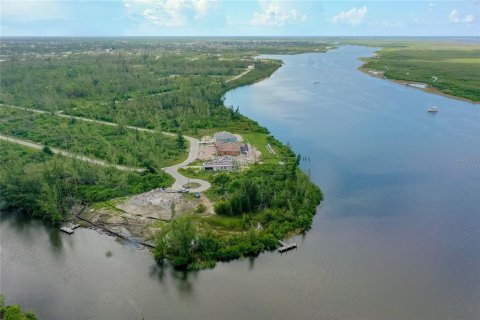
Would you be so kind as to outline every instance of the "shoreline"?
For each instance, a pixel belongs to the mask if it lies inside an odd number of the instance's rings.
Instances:
[[[276,233],[270,230],[259,233],[250,243],[246,239],[248,229],[233,230],[230,238],[225,237],[229,229],[222,230],[214,236],[210,236],[210,239],[226,249],[222,251],[219,247],[209,251],[202,252],[186,265],[178,264],[180,269],[193,270],[211,268],[218,262],[236,260],[245,256],[256,256],[262,252],[275,250],[282,242],[278,240],[284,240],[300,234],[311,228],[313,217],[316,213],[318,207],[323,199],[323,195],[317,185],[307,176],[305,172],[297,167],[293,166],[300,178],[295,175],[295,181],[300,181],[302,176],[310,191],[308,201],[303,200],[300,207],[306,209],[302,211],[305,220],[296,220],[295,225],[287,223],[279,218],[279,223],[282,228],[278,227]],[[155,249],[159,246],[148,243],[149,236],[144,233],[125,235],[114,228],[110,228],[107,224],[101,223],[79,214],[73,218],[84,227],[95,230],[100,234],[135,242],[147,247],[154,253],[154,257],[157,261],[170,260],[171,257],[176,258],[175,254],[155,256]],[[252,68],[223,87],[223,92],[220,97],[231,91],[247,85],[252,85],[269,78],[285,64],[281,59],[265,59],[264,67],[257,71]],[[195,143],[187,136],[183,136],[190,142],[189,157],[181,163],[162,169],[171,175],[175,180],[174,187],[179,179],[172,173],[177,173],[176,169],[182,164],[189,161],[194,152],[197,148]],[[245,129],[247,133],[259,132],[263,135],[269,136],[267,128],[261,126],[252,118],[242,115],[250,126]],[[115,127],[117,124],[104,121],[72,116],[76,119]],[[126,126],[126,128],[150,132],[154,130],[142,127]],[[94,210],[96,202],[88,204],[87,208]],[[64,117],[72,117],[58,112],[57,116]],[[228,108],[223,102],[219,107],[227,109]],[[264,173],[260,170],[253,173],[261,175]],[[286,152],[286,156],[293,154],[292,150]],[[73,212],[69,209],[70,215],[65,218],[70,219]],[[277,211],[287,210],[279,206]],[[176,172],[171,172],[167,168],[172,168]],[[209,183],[205,181],[206,186],[210,187]],[[210,255],[202,256],[206,252]],[[187,182],[193,180],[187,178]],[[294,202],[294,196],[290,197]],[[115,200],[114,198],[104,202]],[[150,224],[147,215],[146,220]],[[163,133],[169,135],[174,133]],[[276,137],[271,137],[276,141]]]
[[[359,58],[364,63],[356,69],[372,77],[380,79],[385,80],[407,87],[421,90],[421,91],[433,94],[442,96],[453,99],[471,103],[471,104],[478,105],[480,104],[480,101],[476,101],[466,98],[452,95],[445,93],[438,89],[429,85],[429,84],[418,81],[413,81],[394,79],[389,78],[384,75],[384,71],[380,71],[372,69],[366,68],[365,66],[371,57],[365,58]],[[423,88],[418,86],[414,86],[413,84],[425,85],[427,87]]]
[[[114,229],[110,229],[105,225],[94,222],[83,216],[73,214],[73,219],[78,223],[85,222],[89,224],[89,226],[85,225],[83,227],[97,231],[100,234],[115,238],[121,239],[142,245],[144,247],[138,247],[147,249],[152,253],[154,253],[156,246],[148,242],[148,238],[145,234],[131,235],[130,236],[122,235]],[[242,77],[233,80],[226,89],[222,96],[223,98],[227,92],[237,89],[241,87],[254,84],[269,78],[284,65],[284,61],[280,59],[266,59],[264,60],[276,61],[280,62],[277,67],[259,78],[253,79],[247,83],[237,83],[238,80],[242,79]],[[300,235],[310,229],[311,225],[307,227],[297,228],[288,232],[281,240],[286,241],[291,238]],[[194,267],[189,266],[183,270],[199,270],[212,268],[212,266],[192,266]],[[233,260],[234,261],[240,258],[232,258],[234,259],[220,260],[214,259],[215,263]],[[276,244],[275,248],[264,249],[264,251],[275,251],[280,244]],[[315,214],[323,199],[323,195],[320,202],[315,209]],[[244,115],[243,116],[255,122],[257,121]],[[310,180],[312,184],[319,188],[314,182]],[[224,103],[222,108],[228,108]],[[187,178],[191,181],[193,178]],[[87,207],[90,208],[91,204]],[[175,165],[171,167],[177,167]]]
[[[282,67],[284,63],[283,60],[277,59],[264,59],[267,60],[273,61],[277,60],[281,62],[281,64],[276,68],[271,73],[266,75],[251,82],[243,84],[241,84],[237,86],[233,85],[232,87],[227,89],[222,95],[223,98],[225,96],[227,92],[246,86],[255,84],[269,78],[278,70]],[[234,82],[237,80],[241,79],[242,78],[238,78],[228,83]],[[256,121],[256,120],[248,118],[251,120]],[[224,107],[228,107],[226,106],[224,105]]]

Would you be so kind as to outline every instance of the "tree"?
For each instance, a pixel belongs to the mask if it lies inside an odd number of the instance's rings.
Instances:
[[[171,220],[174,220],[175,219],[176,211],[176,205],[174,201],[173,200],[170,204],[170,210]]]
[[[178,132],[176,140],[177,145],[179,149],[185,149],[186,147],[186,143],[185,138],[184,138],[182,133],[180,132]]]
[[[191,216],[183,216],[171,221],[170,225],[166,231],[160,235],[154,253],[157,260],[161,260],[164,258],[169,258],[173,265],[177,267],[186,267],[191,263],[193,256],[195,246],[198,238],[197,233],[192,221]]]
[[[42,148],[42,152],[44,152],[44,153],[49,155],[53,155],[53,151],[47,146],[46,145]]]
[[[229,201],[218,201],[215,205],[214,210],[216,214],[221,215],[226,215],[228,216],[232,215],[232,207]]]
[[[204,204],[202,204],[202,203],[198,205],[195,211],[197,213],[202,213],[206,212],[207,208]]]
[[[4,297],[0,293],[0,319],[9,320],[35,320],[37,319],[34,313],[30,311],[28,311],[24,313],[19,305],[13,305],[5,306],[4,301]]]
[[[223,193],[225,192],[225,188],[227,184],[230,180],[230,178],[227,174],[222,172],[214,176],[213,181],[215,185],[219,185],[221,188],[220,192]]]

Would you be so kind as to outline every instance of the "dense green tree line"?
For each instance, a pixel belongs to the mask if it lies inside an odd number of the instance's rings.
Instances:
[[[13,62],[2,65],[2,74],[1,83],[3,94],[9,93],[16,98],[18,102],[29,105],[37,105],[48,110],[60,109],[70,103],[69,99],[111,101],[109,100],[135,97],[177,90],[181,88],[197,86],[212,82],[219,76],[229,76],[237,74],[247,67],[250,61],[238,60],[221,60],[205,57],[201,57],[195,60],[184,55],[164,54],[160,57],[153,55],[138,56],[124,53],[112,54],[99,53],[94,55],[85,54],[28,59],[24,60],[13,57]]]
[[[172,179],[157,170],[160,164],[179,156],[185,151],[186,142],[182,134],[201,135],[223,130],[246,134],[263,143],[267,141],[275,145],[279,157],[240,172],[218,175],[211,179],[212,189],[209,193],[217,201],[216,210],[218,215],[203,217],[194,214],[176,218],[161,231],[154,254],[158,261],[169,260],[179,268],[201,268],[211,266],[217,261],[225,261],[275,248],[279,240],[290,232],[304,230],[309,227],[322,196],[321,192],[298,168],[299,161],[288,147],[268,136],[268,131],[241,114],[237,107],[224,107],[222,96],[230,89],[257,81],[272,74],[282,63],[277,60],[253,60],[258,53],[294,53],[325,50],[326,44],[316,40],[217,40],[193,41],[186,39],[175,41],[134,40],[121,42],[113,39],[66,41],[62,39],[48,43],[40,41],[29,47],[28,41],[12,40],[1,48],[10,50],[6,64],[2,64],[0,102],[52,111],[62,110],[64,114],[81,116],[118,123],[118,128],[85,123],[49,114],[36,115],[1,109],[0,132],[104,159],[113,163],[141,166],[151,169],[144,174],[122,172],[52,155],[48,148],[38,152],[2,143],[0,153],[0,194],[3,210],[21,210],[57,223],[75,202],[92,203],[170,185]],[[126,125],[176,132],[176,136],[169,138],[160,135],[126,130]],[[254,68],[242,77],[229,82],[233,76],[241,73],[253,62]]]
[[[255,48],[262,48],[267,43],[270,48],[283,42],[214,42],[218,46],[218,54],[212,54],[217,50],[215,45],[209,46],[202,42],[189,45],[185,50],[165,50],[160,43],[153,50],[149,44],[143,44],[146,49],[142,51],[142,43],[132,41],[141,47],[134,48],[133,44],[116,44],[120,47],[131,47],[135,53],[119,50],[106,52],[99,49],[99,43],[93,40],[87,45],[83,43],[81,52],[51,50],[56,54],[34,54],[28,52],[43,52],[41,42],[37,47],[28,49],[26,55],[12,54],[9,63],[2,65],[0,101],[9,104],[55,111],[63,110],[65,114],[75,115],[143,127],[172,131],[181,130],[195,135],[200,129],[251,127],[247,118],[232,119],[223,105],[222,96],[229,89],[256,81],[269,75],[281,65],[280,61],[259,60],[254,62]],[[256,67],[244,76],[228,83],[229,78],[244,71],[252,62]],[[303,42],[305,46],[324,50],[324,46],[317,42]],[[250,48],[251,52],[245,54],[242,50],[235,52],[228,51],[230,47]],[[57,44],[62,50],[66,50],[66,44],[61,41]],[[289,41],[285,41],[285,47],[296,50]],[[175,44],[181,48],[186,44],[181,41]],[[165,48],[171,48],[172,44],[168,41]],[[72,41],[71,46],[76,47],[77,43]]]
[[[181,54],[187,54],[192,57],[196,57],[200,54],[211,56],[220,54],[225,57],[249,56],[259,54],[291,54],[309,52],[321,52],[326,50],[327,46],[332,46],[330,42],[335,41],[330,38],[322,39],[317,37],[308,39],[289,38],[277,39],[268,39],[264,37],[247,39],[214,37],[200,39],[188,37],[170,37],[130,38],[126,40],[122,38],[79,38],[75,39],[63,38],[35,38],[37,39],[19,37],[19,38],[2,39],[2,53],[25,56],[50,55],[54,53],[68,54],[108,52],[131,54],[142,56],[150,54],[170,54],[174,52]]]
[[[210,83],[202,86],[186,87],[177,91],[161,95],[143,96],[136,99],[119,101],[115,110],[106,106],[99,106],[84,108],[79,107],[67,112],[74,114],[91,117],[102,115],[109,121],[117,121],[118,117],[129,119],[129,124],[151,128],[156,127],[169,131],[181,130],[197,136],[199,130],[215,128],[233,130],[240,132],[247,132],[260,129],[258,125],[247,118],[240,115],[236,117],[224,106],[222,97],[226,91],[239,86],[251,83],[270,75],[281,66],[281,61],[261,61],[255,63],[255,68],[243,77],[228,83]]]
[[[21,210],[33,216],[49,220],[53,223],[61,221],[75,203],[93,203],[131,194],[139,193],[156,188],[170,186],[173,178],[162,172],[154,174],[148,173],[141,174],[130,172],[122,172],[115,169],[102,167],[77,160],[52,155],[47,152],[36,151],[0,141],[0,211]]]
[[[71,152],[82,155],[105,160],[110,163],[138,167],[151,167],[157,170],[163,167],[178,163],[186,156],[185,144],[179,145],[175,138],[164,135],[160,132],[150,133],[127,129],[121,123],[118,127],[99,124],[61,117],[49,114],[42,114],[20,109],[5,107],[0,107],[0,133],[32,141],[52,147],[56,147]]]

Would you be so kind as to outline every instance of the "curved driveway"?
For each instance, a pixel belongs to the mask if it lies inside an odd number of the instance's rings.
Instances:
[[[172,186],[173,189],[181,189],[185,184],[192,183],[196,183],[201,185],[197,188],[189,189],[189,192],[201,192],[205,191],[210,188],[211,184],[203,180],[197,179],[190,179],[184,176],[178,172],[178,169],[182,168],[188,165],[197,159],[198,150],[199,144],[199,140],[188,136],[184,136],[185,139],[189,141],[190,147],[188,156],[186,160],[179,164],[168,167],[162,169],[175,178],[175,182]]]

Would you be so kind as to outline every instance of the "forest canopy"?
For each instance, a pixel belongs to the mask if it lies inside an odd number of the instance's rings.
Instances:
[[[0,184],[1,208],[5,212],[18,210],[59,224],[75,204],[88,205],[172,185],[173,178],[162,171],[163,167],[181,162],[186,156],[188,146],[183,134],[198,137],[225,130],[243,135],[264,153],[263,160],[242,171],[203,177],[213,185],[205,194],[214,204],[216,215],[204,217],[194,213],[207,210],[200,207],[186,217],[175,217],[169,224],[163,224],[156,240],[155,256],[160,263],[166,258],[178,268],[201,268],[213,266],[216,261],[225,261],[275,248],[279,240],[291,233],[308,229],[322,197],[321,192],[299,168],[300,158],[256,122],[242,115],[237,106],[224,106],[223,96],[228,90],[257,81],[269,76],[282,65],[281,60],[258,58],[261,53],[296,53],[327,50],[327,44],[318,40],[229,40],[221,39],[198,41],[189,39],[151,40],[133,39],[126,41],[111,39],[36,39],[2,39],[2,76],[0,80],[0,134],[44,145],[43,150],[34,150],[0,141]],[[53,147],[111,163],[110,168],[54,154]],[[141,173],[117,170],[113,165],[124,165],[148,169]],[[276,157],[267,155],[266,143],[274,145],[278,153]],[[104,121],[110,124],[80,121],[75,117]]]

